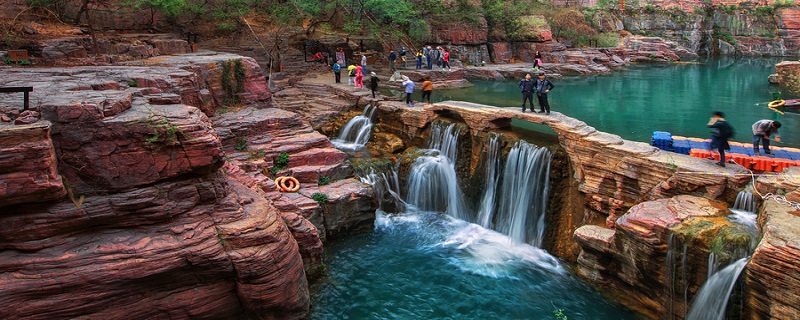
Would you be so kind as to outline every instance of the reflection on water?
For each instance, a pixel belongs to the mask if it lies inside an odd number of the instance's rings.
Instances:
[[[714,59],[695,64],[663,64],[637,65],[610,74],[552,79],[556,87],[549,96],[552,110],[577,118],[602,131],[612,133],[631,140],[649,142],[653,131],[667,131],[675,135],[709,138],[709,131],[705,126],[712,111],[723,111],[728,120],[737,130],[735,141],[751,142],[751,124],[760,119],[774,119],[775,113],[765,106],[771,99],[771,93],[780,89],[767,83],[767,78],[774,71],[774,64],[787,59]],[[502,107],[520,108],[521,98],[516,80],[498,81],[474,81],[475,87],[445,90],[433,90],[434,101],[460,100]],[[780,117],[783,126],[780,130],[783,142],[776,146],[800,146],[800,113],[788,113]],[[784,93],[783,98],[793,98]]]

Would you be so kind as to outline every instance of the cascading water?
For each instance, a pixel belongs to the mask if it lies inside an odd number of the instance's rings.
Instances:
[[[499,177],[500,170],[499,147],[499,136],[496,134],[491,134],[486,146],[485,165],[485,169],[484,192],[481,199],[477,222],[481,226],[488,229],[492,229],[491,220],[496,202],[496,189]]]
[[[727,305],[730,295],[739,276],[746,265],[748,258],[743,258],[717,272],[703,284],[695,298],[686,320],[720,320],[724,319]]]
[[[469,217],[466,212],[453,164],[446,156],[440,154],[434,155],[435,151],[426,155],[418,157],[410,169],[407,202],[418,210],[425,211],[444,212],[451,216],[462,220],[469,221]]]
[[[361,181],[372,186],[379,203],[379,210],[386,211],[388,206],[393,205],[392,209],[398,212],[404,211],[405,204],[400,195],[400,189],[397,171],[394,167],[390,167],[385,170],[376,171],[375,168],[370,168],[367,173],[358,173]]]
[[[510,151],[505,166],[495,226],[496,230],[507,235],[514,241],[518,243],[528,243],[536,247],[541,247],[544,233],[544,221],[547,204],[548,188],[551,154],[546,148],[541,148],[523,141],[518,141]]]
[[[759,236],[759,229],[757,223],[757,216],[756,212],[757,208],[757,203],[751,192],[745,191],[740,191],[737,196],[733,208],[730,208],[731,214],[727,216],[727,219],[737,225],[750,235],[750,253],[756,247]]]
[[[369,141],[373,125],[372,118],[377,107],[377,106],[374,107],[367,105],[361,114],[351,119],[342,129],[337,139],[333,139],[331,142],[336,148],[346,150],[353,151],[361,149]]]
[[[454,123],[448,124],[444,122],[433,122],[432,125],[427,147],[431,149],[439,150],[440,154],[449,159],[452,165],[456,165],[458,150],[458,137],[461,131],[461,126]]]

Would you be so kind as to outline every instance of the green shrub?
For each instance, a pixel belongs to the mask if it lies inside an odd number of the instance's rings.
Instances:
[[[248,159],[254,160],[257,159],[263,159],[266,153],[264,150],[258,149],[256,150],[249,150],[247,151],[248,155]]]
[[[329,176],[325,175],[320,175],[318,178],[318,185],[323,186],[323,185],[327,185],[331,183],[331,179]]]
[[[282,152],[273,162],[273,167],[271,170],[272,174],[274,175],[281,171],[282,170],[288,167],[289,159],[289,153],[285,152]]]
[[[130,79],[127,83],[129,87],[137,87],[138,85],[138,80],[136,79],[132,79],[131,81]]]
[[[234,147],[235,150],[238,151],[242,151],[247,150],[248,142],[242,138],[239,138],[236,143]]]
[[[311,197],[314,201],[321,204],[329,200],[329,196],[327,194],[323,193],[315,192],[317,193],[313,193]]]

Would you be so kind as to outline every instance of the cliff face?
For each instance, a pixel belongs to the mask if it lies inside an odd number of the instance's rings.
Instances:
[[[751,319],[795,319],[800,317],[800,296],[795,288],[800,284],[800,272],[795,261],[800,254],[800,211],[796,207],[770,199],[765,201],[759,211],[759,225],[763,233],[763,237],[746,268],[747,274],[746,278],[745,312]],[[761,177],[755,182],[761,194],[773,193],[796,203],[800,202],[800,169],[792,167],[784,171],[784,175],[769,177]]]
[[[294,113],[269,108],[271,95],[255,61],[235,55],[209,54],[201,56],[179,56],[145,60],[140,67],[90,67],[47,69],[6,69],[0,84],[7,86],[33,86],[32,111],[18,112],[19,96],[0,95],[0,222],[7,226],[0,231],[0,300],[6,307],[0,313],[3,319],[41,319],[83,317],[110,318],[225,318],[298,319],[305,317],[310,306],[306,270],[318,273],[322,265],[322,238],[368,224],[374,218],[371,189],[353,178],[344,155]],[[222,63],[239,59],[245,69],[244,92],[236,94],[242,110],[232,112],[222,103],[232,97],[222,87]],[[303,185],[300,193],[280,194],[267,173],[273,168],[275,154],[289,152],[289,166],[278,174],[295,174]],[[312,192],[329,193],[329,201],[321,205],[310,199]],[[258,148],[252,155],[234,148],[240,140]],[[321,174],[339,180],[329,187],[315,185]],[[224,112],[213,121],[208,118],[222,108]],[[163,67],[162,62],[178,67]]]

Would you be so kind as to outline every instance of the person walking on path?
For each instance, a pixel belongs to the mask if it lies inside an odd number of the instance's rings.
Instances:
[[[424,50],[418,50],[415,56],[416,60],[416,69],[421,69],[422,67],[423,51]]]
[[[342,65],[346,65],[346,57],[344,51],[341,47],[338,47],[336,53],[336,61]]]
[[[530,106],[530,110],[535,113],[533,98],[533,93],[536,87],[535,86],[536,82],[532,80],[530,74],[526,74],[525,78],[519,81],[518,84],[523,97],[522,106],[522,112],[524,113],[526,109],[526,104],[525,106],[526,100]]]
[[[361,65],[363,73],[363,74],[367,74],[368,73],[367,68],[367,58],[365,54],[362,54],[361,59]]]
[[[335,75],[335,83],[337,84],[341,83],[341,65],[337,62],[335,63],[334,63],[332,68]]]
[[[432,70],[433,66],[432,62],[433,60],[434,54],[434,50],[430,47],[432,46],[428,46],[427,49],[428,50],[426,55],[427,69]]]
[[[405,47],[402,47],[399,53],[401,61],[401,64],[404,69],[406,69],[406,58],[407,54],[406,49]]]
[[[411,99],[415,86],[414,82],[410,80],[407,76],[403,76],[403,80],[402,84],[405,88],[406,98],[406,104],[409,105],[413,106],[413,103]]]
[[[358,88],[364,88],[363,81],[364,74],[362,70],[364,69],[360,66],[359,65],[356,69],[355,87]]]
[[[433,88],[433,84],[430,76],[426,76],[422,84],[422,91],[423,89],[422,97],[421,101],[426,101],[426,97],[429,105],[431,104],[431,96]]]
[[[443,66],[442,64],[443,71],[446,67],[449,71],[451,68],[449,62],[450,58],[450,54],[449,51],[443,49]]]
[[[354,82],[356,74],[356,66],[353,64],[352,64],[348,66],[348,85],[354,85]]]
[[[719,166],[725,167],[725,150],[731,150],[728,141],[734,134],[734,128],[726,121],[722,112],[717,111],[712,113],[712,115],[707,126],[713,129],[711,134],[712,134],[710,146],[711,150],[715,149],[719,152],[720,158],[719,162],[715,163]]]
[[[369,86],[371,90],[373,98],[377,97],[376,96],[376,94],[375,94],[378,87],[378,83],[380,80],[375,72],[371,72],[370,77],[370,81]]]
[[[547,79],[545,79],[545,72],[540,72],[538,76],[539,79],[536,82],[536,89],[538,100],[540,107],[539,113],[545,112],[548,116],[550,113],[550,108],[548,100],[547,95],[555,86]]]
[[[395,62],[397,59],[397,55],[394,50],[390,50],[390,54],[389,54],[388,58],[390,65],[390,70],[392,73],[396,71]]]
[[[754,155],[760,155],[759,148],[759,140],[762,143],[765,154],[770,155],[774,154],[769,150],[770,142],[770,136],[775,135],[775,141],[780,143],[780,138],[778,135],[778,130],[781,126],[781,123],[777,121],[763,119],[756,122],[752,125],[753,137],[753,145]]]

